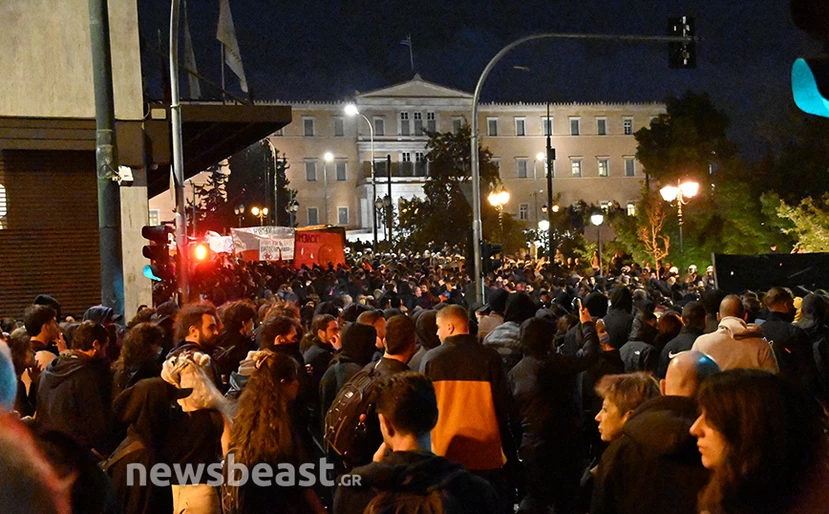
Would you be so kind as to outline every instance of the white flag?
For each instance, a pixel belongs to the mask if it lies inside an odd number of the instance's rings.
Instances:
[[[184,5],[184,50],[185,68],[197,72],[197,68],[196,63],[191,34],[189,26],[187,11],[187,3],[185,0]],[[200,85],[198,77],[188,72],[190,99],[197,99],[201,97],[200,89]]]
[[[229,4],[229,0],[220,0],[220,10],[217,33],[217,38],[224,46],[225,64],[236,74],[240,81],[240,86],[242,91],[247,93],[248,89],[240,52],[236,36],[230,8]]]

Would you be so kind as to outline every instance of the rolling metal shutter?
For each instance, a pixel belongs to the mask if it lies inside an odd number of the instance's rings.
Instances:
[[[70,314],[79,318],[87,308],[100,302],[100,265],[97,212],[97,196],[94,151],[12,151],[0,151],[0,184],[5,185],[8,213],[0,233],[0,316],[20,319],[25,309],[39,293],[49,294],[61,303],[63,316]]]

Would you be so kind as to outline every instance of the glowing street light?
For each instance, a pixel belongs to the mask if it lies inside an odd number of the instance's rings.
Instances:
[[[666,186],[660,189],[660,193],[664,200],[670,203],[676,200],[678,209],[678,218],[680,245],[680,252],[684,254],[683,233],[683,227],[684,221],[682,211],[682,206],[686,204],[690,198],[696,196],[699,190],[699,183],[692,181],[688,181],[674,186]]]
[[[544,219],[543,219],[538,222],[538,229],[543,232],[547,232],[550,228],[550,224],[548,220]]]
[[[266,207],[261,208],[254,206],[250,211],[252,215],[260,219],[260,226],[264,224],[264,218],[268,215],[269,209]]]
[[[591,215],[590,220],[593,225],[597,227],[598,250],[599,266],[599,274],[602,275],[602,249],[601,226],[604,221],[604,216],[600,213],[595,213]]]
[[[503,232],[503,207],[509,202],[510,196],[509,192],[503,189],[500,191],[492,191],[488,196],[488,201],[498,211],[499,228],[501,235],[501,243],[503,244],[504,235]]]

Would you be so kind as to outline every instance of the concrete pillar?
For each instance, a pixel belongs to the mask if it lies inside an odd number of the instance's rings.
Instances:
[[[148,262],[141,252],[146,241],[141,234],[142,227],[148,224],[149,216],[147,192],[147,174],[146,169],[133,169],[134,182],[130,185],[122,184],[121,191],[121,216],[124,289],[124,298],[125,320],[129,320],[136,314],[138,306],[143,304],[152,306],[152,284],[150,280],[143,276],[143,268]]]

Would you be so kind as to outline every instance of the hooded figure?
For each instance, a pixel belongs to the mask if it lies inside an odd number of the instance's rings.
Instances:
[[[507,301],[504,322],[489,333],[483,340],[483,345],[497,351],[501,357],[507,374],[521,359],[522,355],[520,341],[520,326],[526,320],[534,317],[538,307],[527,293],[514,293]]]
[[[724,371],[737,368],[760,369],[776,374],[780,371],[771,345],[763,336],[763,330],[761,326],[754,324],[748,324],[742,319],[732,316],[726,316],[720,320],[717,331],[710,334],[704,334],[695,341],[692,350],[704,353],[711,357],[720,367]]]
[[[340,352],[331,362],[320,382],[320,397],[321,415],[320,419],[324,419],[326,414],[337,394],[345,383],[349,381],[353,376],[371,361],[374,353],[377,335],[374,326],[352,323],[347,325],[342,332],[342,348]]]
[[[615,349],[619,349],[628,341],[631,331],[634,318],[632,314],[633,304],[633,297],[631,291],[626,287],[617,287],[612,293],[611,304],[607,314],[603,319],[607,331],[610,336],[609,344]]]
[[[171,419],[170,415],[177,399],[184,397],[191,392],[187,389],[179,389],[158,377],[139,381],[119,395],[113,402],[113,411],[117,419],[128,426],[126,438],[103,466],[111,478],[118,505],[123,506],[125,514],[149,514],[157,512],[170,512],[173,508],[170,487],[157,487],[149,480],[146,487],[127,487],[127,465],[132,464],[140,464],[149,470],[155,463],[164,462],[164,448]]]
[[[419,311],[415,316],[415,321],[416,339],[418,348],[409,363],[409,368],[413,371],[418,371],[423,357],[428,351],[439,346],[440,341],[437,335],[437,328],[436,319],[437,311],[433,310]]]

